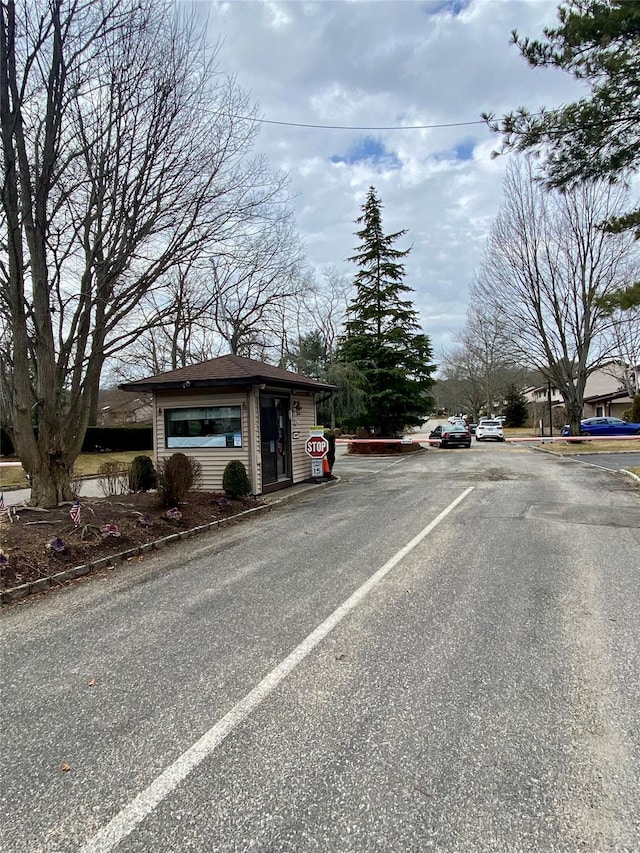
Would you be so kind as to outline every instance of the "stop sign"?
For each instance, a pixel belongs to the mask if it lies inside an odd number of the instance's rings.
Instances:
[[[322,459],[327,453],[329,449],[329,442],[323,435],[315,435],[308,438],[305,444],[305,451],[312,459]]]

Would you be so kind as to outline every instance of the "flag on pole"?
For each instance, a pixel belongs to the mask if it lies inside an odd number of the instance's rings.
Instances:
[[[73,504],[69,512],[72,520],[75,526],[79,526],[80,522],[81,512],[81,507],[78,499],[76,499]]]

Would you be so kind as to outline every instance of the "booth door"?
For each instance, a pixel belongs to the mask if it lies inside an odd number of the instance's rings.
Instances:
[[[291,465],[289,411],[290,405],[289,397],[266,394],[260,394],[260,403],[261,461],[262,465],[262,491],[267,492],[286,487],[291,485]]]

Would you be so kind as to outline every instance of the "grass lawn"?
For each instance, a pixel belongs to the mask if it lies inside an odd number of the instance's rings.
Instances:
[[[574,441],[570,442],[563,439],[558,439],[558,434],[554,434],[554,441],[546,446],[556,452],[564,454],[580,454],[601,452],[640,451],[640,438],[625,438],[621,440],[593,439],[586,439],[582,441]],[[526,429],[508,428],[504,430],[506,438],[515,439],[520,437],[525,438],[539,437],[542,442],[544,437],[540,437],[533,429]]]
[[[599,439],[590,441],[566,443],[561,441],[554,442],[553,450],[564,455],[592,453],[631,451],[640,452],[640,439],[631,439],[608,441],[605,439]]]
[[[82,454],[78,457],[74,465],[74,471],[77,476],[94,476],[98,474],[98,470],[106,461],[118,461],[128,465],[137,456],[142,455],[153,457],[152,451],[130,451],[125,452]],[[23,470],[21,466],[0,466],[0,488],[5,489],[12,487],[27,487],[28,483]],[[18,461],[14,458],[3,457],[1,461]]]
[[[606,439],[588,440],[577,442],[555,441],[546,445],[545,448],[561,455],[592,454],[607,452],[615,452],[628,451],[640,452],[640,439],[630,439],[606,441]],[[538,433],[532,429],[526,429],[506,428],[504,437],[514,439],[519,437],[536,438]],[[626,469],[640,477],[640,467],[627,467]]]

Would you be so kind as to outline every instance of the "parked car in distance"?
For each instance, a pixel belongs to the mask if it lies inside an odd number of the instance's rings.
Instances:
[[[616,417],[594,417],[581,420],[580,428],[580,434],[586,436],[605,436],[636,435],[640,436],[640,423],[632,423]],[[560,433],[564,436],[570,436],[570,426],[565,424]]]
[[[477,424],[475,423],[469,423],[468,422],[467,427],[469,431],[472,435],[475,435]]]
[[[476,441],[493,440],[504,442],[504,433],[501,421],[497,420],[481,420],[481,421],[476,428],[475,435]]]
[[[455,423],[437,427],[430,433],[430,438],[441,440],[439,446],[441,448],[455,446],[460,446],[470,448],[471,444],[471,434],[464,423]]]

